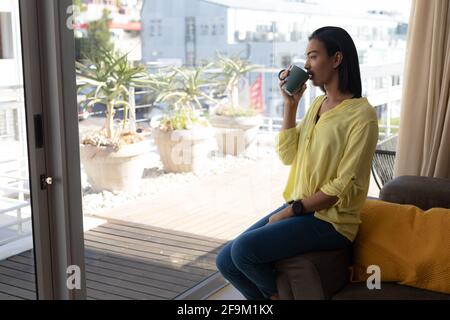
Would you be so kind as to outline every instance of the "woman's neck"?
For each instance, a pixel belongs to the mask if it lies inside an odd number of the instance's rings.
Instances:
[[[325,89],[328,102],[333,105],[338,104],[347,99],[351,99],[354,95],[349,92],[341,92],[339,89],[339,75],[337,71],[336,71],[324,86]]]
[[[337,85],[325,85],[325,87],[327,99],[331,104],[336,104],[341,102],[347,99],[351,99],[353,96],[353,94],[348,92],[344,93],[340,91],[339,90]]]

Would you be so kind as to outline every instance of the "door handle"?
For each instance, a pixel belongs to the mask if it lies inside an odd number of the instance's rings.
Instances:
[[[40,178],[41,191],[42,190],[46,190],[48,186],[52,185],[53,183],[53,178],[45,175],[41,175]]]

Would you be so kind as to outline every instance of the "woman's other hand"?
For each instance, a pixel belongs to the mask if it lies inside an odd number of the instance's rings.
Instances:
[[[293,216],[292,206],[290,205],[288,206],[282,210],[271,216],[269,219],[268,225],[276,222]]]

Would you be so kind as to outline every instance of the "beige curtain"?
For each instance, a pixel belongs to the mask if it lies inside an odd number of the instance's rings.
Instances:
[[[413,0],[410,19],[408,41],[407,47],[400,127],[395,168],[395,176],[406,175],[415,175],[435,177],[450,178],[450,0]]]

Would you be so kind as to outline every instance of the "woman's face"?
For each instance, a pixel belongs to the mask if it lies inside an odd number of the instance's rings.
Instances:
[[[306,58],[305,67],[309,74],[314,86],[322,87],[326,84],[330,82],[334,74],[338,72],[337,68],[341,61],[341,56],[340,52],[331,57],[330,58],[323,43],[317,39],[313,39],[309,41],[305,54]]]

